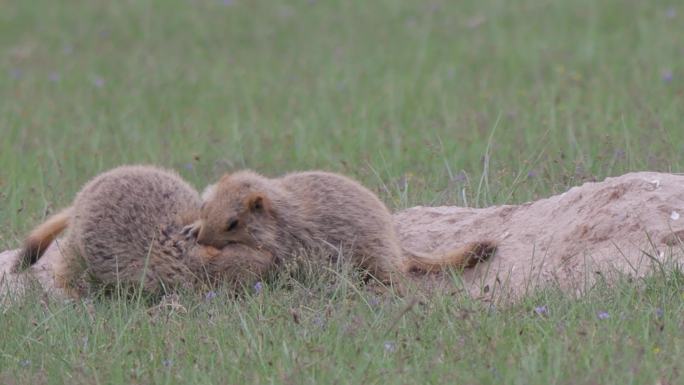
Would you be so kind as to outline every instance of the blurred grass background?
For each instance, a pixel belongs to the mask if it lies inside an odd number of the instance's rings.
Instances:
[[[684,8],[678,1],[593,0],[379,1],[245,0],[94,1],[0,0],[0,227],[0,247],[16,247],[24,233],[50,212],[69,203],[82,184],[99,172],[123,163],[155,163],[174,168],[200,188],[227,171],[248,166],[271,176],[298,169],[320,168],[350,174],[376,190],[393,210],[416,205],[451,204],[473,206],[522,202],[555,194],[580,183],[637,170],[681,172],[684,159]],[[536,379],[571,372],[561,352],[549,353],[561,370]],[[16,327],[42,313],[38,309],[15,316]],[[677,289],[662,287],[672,304],[682,306]],[[678,342],[666,353],[683,357],[680,327]],[[501,359],[510,351],[527,347],[506,343]],[[352,377],[369,383],[384,382],[378,377]],[[625,379],[611,371],[599,380]],[[174,382],[149,376],[148,382]],[[448,337],[457,339],[465,326]],[[440,317],[429,323],[438,329]],[[379,315],[376,326],[388,320]],[[92,372],[83,381],[93,382]]]
[[[176,168],[200,188],[227,170],[248,167],[273,175],[296,169],[322,168],[351,174],[377,190],[394,209],[420,204],[454,204],[476,206],[520,202],[560,192],[569,186],[633,170],[681,171],[684,136],[682,127],[684,32],[681,11],[668,1],[541,1],[392,1],[175,1],[2,1],[0,16],[0,189],[3,201],[0,224],[11,232],[2,240],[4,247],[14,244],[16,236],[43,216],[46,209],[67,204],[82,183],[100,171],[124,163],[149,162]],[[484,173],[487,191],[477,188]]]

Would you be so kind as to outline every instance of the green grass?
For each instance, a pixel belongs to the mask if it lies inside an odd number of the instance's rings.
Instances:
[[[358,282],[320,271],[309,279],[283,280],[238,300],[221,290],[212,298],[185,293],[174,306],[151,307],[139,301],[94,301],[66,303],[35,295],[3,312],[2,383],[62,383],[79,384],[102,383],[281,383],[304,384],[339,383],[388,383],[625,384],[680,383],[684,345],[684,272],[677,270],[635,283],[624,280],[609,286],[601,282],[580,299],[574,299],[551,288],[504,308],[445,292],[418,294],[406,299],[359,290]]]
[[[637,170],[681,172],[684,161],[684,8],[675,1],[576,0],[350,1],[233,1],[230,6],[215,0],[125,1],[0,1],[0,227],[0,248],[16,247],[24,233],[48,213],[68,204],[79,187],[96,173],[123,163],[155,163],[175,168],[199,188],[231,169],[250,167],[271,175],[297,169],[323,168],[352,175],[374,189],[394,210],[415,205],[452,204],[474,206],[522,202],[558,193],[585,181]],[[680,272],[652,276],[648,281],[595,288],[583,299],[574,299],[550,289],[515,305],[492,310],[487,304],[439,293],[402,313],[411,299],[392,298],[370,307],[370,294],[344,282],[267,289],[260,295],[233,302],[222,295],[210,303],[188,294],[180,299],[188,313],[150,314],[147,306],[123,301],[65,304],[41,297],[1,312],[0,382],[5,383],[399,383],[682,383],[684,350],[683,286]],[[533,307],[547,305],[549,315],[537,316]],[[611,315],[603,321],[596,317],[602,310]]]

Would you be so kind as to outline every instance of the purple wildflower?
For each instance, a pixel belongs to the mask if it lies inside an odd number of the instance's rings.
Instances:
[[[164,359],[162,362],[163,366],[169,368],[167,367],[171,367],[173,365],[173,361],[170,359]]]
[[[542,305],[544,306],[538,306],[534,308],[534,312],[538,315],[542,316],[548,314],[548,309],[546,305]]]
[[[55,71],[49,73],[48,77],[51,82],[59,82],[61,78],[60,74],[57,72],[53,72]]]
[[[208,302],[209,301],[217,297],[217,293],[214,291],[210,291],[206,293],[205,298]]]
[[[597,317],[602,320],[604,320],[610,318],[610,316],[608,312],[604,311],[600,311],[599,313],[598,311]]]
[[[261,293],[263,289],[263,285],[261,281],[257,281],[254,286],[254,290],[256,294],[260,294]]]
[[[664,315],[664,310],[661,308],[656,308],[656,309],[655,313],[657,318],[662,318]]]
[[[467,181],[467,174],[463,171],[461,171],[452,179],[456,182],[463,183]]]
[[[222,4],[225,6],[230,6],[235,4],[234,0],[222,0]]]
[[[662,81],[667,84],[671,83],[673,80],[673,74],[672,70],[667,69],[667,70],[662,71],[661,76]]]
[[[316,326],[322,328],[324,328],[326,323],[325,319],[322,316],[318,315],[317,316],[313,318],[312,323]]]
[[[537,172],[535,170],[531,170],[527,173],[527,177],[529,178],[533,178],[537,176]]]
[[[390,353],[394,353],[396,350],[396,346],[395,342],[391,341],[385,341],[383,345],[386,352]]]
[[[677,12],[675,8],[673,7],[671,7],[666,10],[666,17],[670,19],[674,19],[677,15]]]
[[[95,76],[92,81],[93,85],[97,87],[98,88],[102,88],[105,84],[105,79],[99,76]]]
[[[19,68],[14,68],[10,70],[10,76],[14,79],[21,79],[23,76],[23,70]]]
[[[369,305],[373,307],[375,307],[379,306],[381,302],[379,298],[376,296],[372,296],[368,301]]]

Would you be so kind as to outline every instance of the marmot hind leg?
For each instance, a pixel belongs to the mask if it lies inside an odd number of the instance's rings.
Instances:
[[[59,255],[54,267],[54,278],[56,286],[64,290],[70,298],[77,298],[83,295],[86,289],[87,284],[86,279],[87,263],[80,255],[77,248],[68,239],[57,245]]]

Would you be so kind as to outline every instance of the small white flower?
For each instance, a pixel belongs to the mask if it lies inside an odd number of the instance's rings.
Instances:
[[[670,216],[671,220],[675,221],[679,219],[680,218],[680,214],[678,212],[674,211],[673,210]]]
[[[386,352],[390,353],[394,353],[396,350],[396,345],[394,341],[385,341],[383,345]]]

